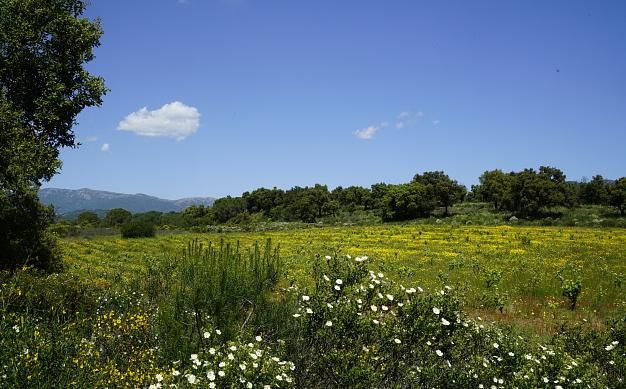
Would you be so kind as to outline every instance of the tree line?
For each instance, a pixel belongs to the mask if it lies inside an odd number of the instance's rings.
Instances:
[[[399,184],[377,183],[368,188],[359,186],[339,187],[329,190],[328,186],[319,184],[309,187],[294,187],[288,190],[260,188],[235,197],[227,196],[216,200],[212,206],[191,206],[180,212],[148,212],[133,215],[124,209],[113,209],[101,220],[95,212],[82,212],[76,222],[81,225],[118,227],[132,220],[161,226],[165,225],[184,228],[217,224],[243,224],[259,221],[276,221],[312,223],[328,217],[335,217],[341,214],[370,213],[385,221],[402,221],[430,217],[435,213],[442,218],[449,215],[451,206],[463,202],[482,202],[491,203],[494,210],[508,213],[520,218],[535,219],[550,215],[555,206],[572,208],[581,205],[612,205],[623,217],[626,206],[626,178],[610,181],[597,174],[589,181],[578,182],[566,181],[566,175],[558,168],[541,166],[538,170],[530,169],[506,173],[498,169],[484,172],[480,177],[478,185],[473,185],[470,191],[442,171],[433,171],[416,174],[410,182]]]
[[[585,180],[581,182],[567,181],[564,173],[557,168],[541,166],[538,170],[528,169],[518,172],[505,173],[498,169],[484,172],[479,179],[479,184],[472,187],[472,194],[475,199],[492,203],[496,210],[507,211],[517,216],[529,218],[535,218],[543,216],[550,207],[561,206],[571,208],[581,205],[605,205],[615,207],[623,217],[626,210],[626,177],[622,177],[616,180],[606,180],[600,175],[596,175],[589,181]]]

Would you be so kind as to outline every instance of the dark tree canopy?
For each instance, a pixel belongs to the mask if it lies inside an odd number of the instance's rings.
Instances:
[[[476,197],[481,200],[493,203],[496,209],[509,211],[520,217],[538,217],[548,208],[556,206],[565,206],[572,202],[571,189],[565,181],[566,177],[561,170],[551,167],[541,166],[538,171],[531,168],[518,172],[504,173],[500,170],[486,171],[479,177],[480,185],[473,187]]]
[[[206,207],[203,205],[192,205],[184,210],[182,213],[182,218],[184,222],[184,226],[188,227],[193,226],[206,225],[210,224],[214,221],[213,215],[213,211],[210,207]]]
[[[345,208],[350,211],[353,211],[357,209],[370,209],[372,205],[372,197],[371,193],[368,189],[358,186],[351,186],[344,188],[340,186],[333,190],[331,194],[335,201],[337,201],[340,206]]]
[[[97,47],[102,33],[99,22],[82,18],[86,3],[81,0],[0,0],[0,225],[10,230],[10,234],[0,234],[0,266],[10,267],[20,263],[28,262],[37,266],[50,269],[53,262],[51,240],[46,237],[46,229],[52,219],[51,214],[38,203],[37,193],[40,182],[49,180],[62,165],[58,159],[60,148],[78,146],[73,129],[77,115],[86,107],[100,105],[106,89],[102,79],[91,75],[82,67],[93,58],[93,48]]]
[[[123,238],[136,238],[155,237],[155,226],[148,221],[135,219],[128,222],[124,224],[120,227],[121,234]]]
[[[132,213],[124,209],[120,208],[116,208],[108,211],[104,219],[106,225],[110,227],[118,227],[122,225],[131,221],[132,217]]]
[[[416,181],[410,183],[390,186],[387,191],[383,199],[384,206],[382,212],[383,221],[397,221],[408,220],[423,217],[428,217],[437,205],[437,200],[431,194],[428,187]]]
[[[595,205],[607,204],[609,197],[609,185],[605,181],[602,175],[597,175],[592,178],[591,182],[581,183],[580,188],[579,198],[582,204],[597,204]]]
[[[439,207],[444,207],[444,211],[445,215],[448,215],[448,207],[463,200],[467,192],[466,187],[449,178],[449,176],[442,171],[435,171],[433,172],[426,172],[414,176],[413,181],[424,185],[436,200]]]
[[[247,210],[252,213],[261,212],[269,214],[272,209],[283,204],[285,192],[282,190],[274,188],[274,189],[259,188],[251,192],[245,192],[243,195],[246,205]]]
[[[90,21],[81,17],[85,9],[85,2],[80,0],[0,0],[0,112],[1,140],[0,183],[4,186],[27,180],[35,184],[52,177],[60,165],[58,158],[60,148],[77,146],[73,128],[77,115],[86,107],[101,105],[106,88],[101,78],[92,76],[82,66],[93,59],[93,48],[98,46],[102,31],[98,21]]]
[[[535,217],[540,215],[543,209],[560,205],[565,205],[567,200],[567,189],[565,183],[565,175],[558,169],[551,167],[547,167],[541,166],[538,172],[532,169],[526,169],[521,172],[512,174],[511,194],[509,200],[509,209],[518,215],[524,217]]]
[[[8,195],[0,191],[0,268],[12,268],[24,265],[32,265],[47,270],[59,270],[58,254],[54,239],[46,231],[47,227],[53,222],[54,216],[51,208],[42,206],[38,199],[35,191],[17,191]]]
[[[493,203],[496,210],[501,210],[510,195],[511,185],[510,175],[505,174],[500,169],[489,171],[485,171],[479,178],[480,185],[476,191],[479,197],[484,201]]]
[[[609,204],[617,208],[622,216],[624,216],[626,211],[626,177],[621,177],[612,184],[609,189]]]
[[[146,212],[133,214],[133,220],[137,220],[138,221],[147,223],[155,226],[161,224],[161,222],[162,212],[154,211],[150,211]]]
[[[213,216],[218,223],[224,223],[242,213],[246,210],[245,205],[245,200],[241,197],[236,197],[226,196],[228,197],[221,198],[215,201],[212,207],[213,211]]]
[[[212,207],[192,206],[180,214],[186,223],[174,220],[170,222],[182,226],[205,226],[215,223],[243,224],[271,220],[275,221],[328,222],[349,223],[374,220],[380,216],[385,221],[397,221],[431,217],[438,207],[445,215],[449,206],[465,201],[480,201],[493,203],[495,211],[505,211],[507,219],[513,214],[525,218],[538,218],[558,215],[562,207],[573,207],[579,204],[613,204],[621,213],[626,211],[624,189],[626,178],[612,183],[598,175],[589,183],[568,182],[564,173],[558,168],[542,166],[537,170],[531,168],[516,172],[505,173],[498,169],[484,172],[479,178],[480,184],[472,186],[472,194],[468,196],[466,188],[440,170],[416,174],[409,183],[396,185],[383,183],[373,184],[370,189],[357,186],[337,187],[330,191],[326,185],[316,184],[310,187],[295,186],[287,190],[261,188],[245,193],[240,197],[227,197],[218,199]],[[164,219],[167,215],[161,215],[161,224],[171,224]]]
[[[86,212],[81,212],[78,216],[77,221],[79,225],[84,225],[82,226],[91,225],[97,225],[100,221],[98,216],[95,212],[91,211],[84,211]]]
[[[387,193],[392,185],[384,183],[378,183],[371,185],[371,208],[382,209],[384,205],[384,198]]]
[[[313,187],[302,187],[296,186],[285,192],[283,200],[282,206],[278,207],[279,212],[270,212],[273,217],[281,217],[285,220],[293,221],[294,220],[300,220],[306,222],[315,222],[316,218],[324,216],[328,212],[335,212],[335,210],[326,206],[331,200],[331,196],[326,185],[315,184]]]

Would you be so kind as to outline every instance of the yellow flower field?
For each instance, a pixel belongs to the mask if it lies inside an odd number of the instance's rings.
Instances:
[[[626,306],[626,231],[591,228],[447,226],[384,225],[364,227],[316,227],[283,231],[192,234],[164,234],[152,239],[125,240],[120,238],[103,237],[94,239],[67,239],[62,242],[64,256],[70,271],[100,283],[116,284],[120,281],[131,282],[141,275],[147,261],[157,261],[164,256],[179,255],[190,240],[218,244],[222,239],[234,246],[239,244],[242,251],[249,250],[253,243],[271,239],[274,245],[279,245],[281,256],[286,265],[286,280],[303,285],[308,284],[310,268],[316,259],[329,255],[368,256],[371,265],[399,282],[431,289],[448,285],[459,289],[464,297],[467,309],[496,320],[518,322],[530,325],[534,331],[543,332],[562,319],[579,319],[598,324],[615,312],[624,310]],[[580,280],[576,309],[569,311],[571,301],[564,292],[567,282]]]

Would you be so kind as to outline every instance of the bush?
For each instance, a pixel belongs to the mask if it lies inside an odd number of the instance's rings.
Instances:
[[[54,213],[52,209],[41,204],[34,190],[12,191],[1,190],[0,195],[0,269],[14,269],[26,265],[32,266],[47,271],[56,271],[62,268],[59,252],[54,237],[47,230],[54,217]]]
[[[59,223],[51,224],[47,231],[54,236],[64,238],[71,236],[75,236],[79,231],[79,227],[68,222],[63,222]]]
[[[502,329],[484,322],[479,317],[475,320],[462,313],[460,300],[456,292],[447,286],[430,292],[418,287],[405,288],[368,269],[365,257],[328,257],[315,263],[315,286],[299,297],[293,332],[287,342],[286,359],[295,362],[294,378],[297,387],[516,387],[525,388],[547,387],[547,383],[564,387],[594,383],[595,387],[607,385],[606,378],[592,359],[575,355],[560,343],[538,345],[506,329]],[[607,352],[607,366],[613,366],[622,361],[619,334],[599,342],[601,351]],[[623,383],[623,372],[612,369],[610,375],[614,382]]]
[[[264,249],[257,244],[249,249],[240,249],[239,244],[232,246],[222,240],[218,246],[211,243],[206,247],[196,241],[190,242],[181,256],[169,256],[160,261],[147,264],[147,271],[143,279],[147,294],[153,298],[158,308],[157,330],[164,354],[172,360],[184,358],[193,352],[197,352],[207,342],[202,335],[211,324],[224,331],[224,339],[231,339],[247,326],[259,330],[273,323],[272,315],[281,315],[280,311],[286,311],[280,321],[284,321],[288,315],[283,304],[273,304],[270,298],[270,293],[278,281],[281,271],[281,265],[278,248],[272,248],[271,241],[267,241]]]
[[[103,279],[86,279],[66,273],[49,275],[31,268],[21,268],[10,272],[6,271],[0,272],[0,357],[0,387],[68,387],[74,385],[81,387],[147,387],[145,381],[164,371],[157,370],[155,340],[150,330],[150,311],[142,305],[143,300],[133,291],[116,288]]]
[[[147,222],[134,220],[126,223],[121,226],[121,232],[123,238],[130,238],[151,237],[155,237],[155,226],[152,224]]]
[[[148,257],[141,280],[130,280],[129,287],[117,281],[64,274],[48,274],[27,267],[0,273],[0,387],[223,387],[317,388],[322,387],[536,388],[553,387],[625,387],[626,317],[622,316],[600,328],[591,323],[561,330],[551,339],[543,338],[541,344],[462,312],[462,294],[447,286],[432,289],[401,286],[373,269],[379,267],[366,257],[333,256],[319,257],[313,264],[313,278],[303,291],[294,285],[278,290],[284,270],[277,248],[268,241],[264,247],[257,245],[247,248],[224,242],[204,246],[195,240],[178,256]],[[500,274],[485,271],[489,289],[497,289]],[[571,279],[576,270],[567,268],[561,273]]]

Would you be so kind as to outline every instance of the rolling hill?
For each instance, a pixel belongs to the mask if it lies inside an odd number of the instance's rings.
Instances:
[[[168,212],[174,211],[178,212],[192,205],[211,205],[215,199],[210,197],[202,197],[186,198],[175,200],[169,200],[143,194],[126,194],[95,190],[85,188],[76,190],[53,188],[42,188],[39,193],[39,197],[42,203],[53,205],[58,215],[63,215],[85,210],[107,210],[115,208],[123,208],[134,213],[151,211]]]

